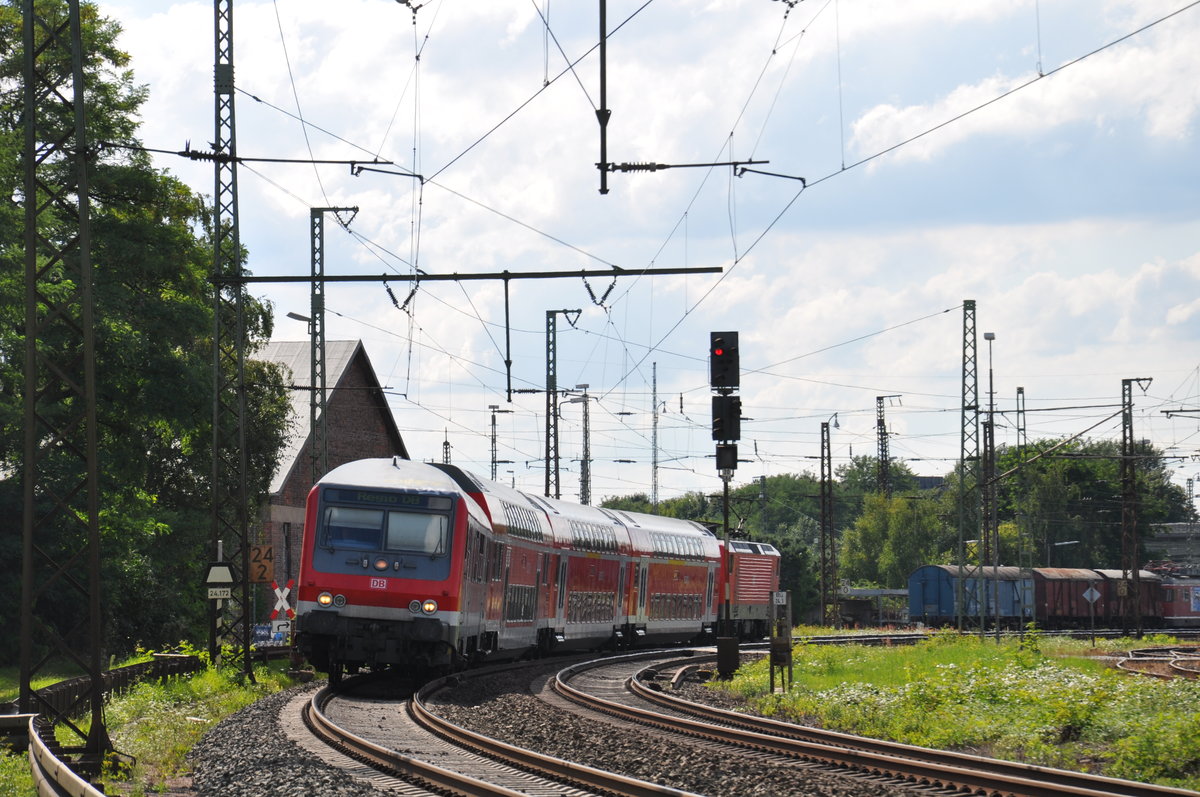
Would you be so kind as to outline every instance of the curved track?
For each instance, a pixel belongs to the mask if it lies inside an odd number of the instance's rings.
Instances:
[[[507,797],[522,795],[585,797],[602,794],[635,797],[700,797],[682,791],[551,758],[467,730],[438,717],[425,706],[425,698],[448,685],[445,678],[428,684],[402,704],[391,698],[358,697],[324,688],[315,694],[303,708],[304,722],[315,736],[342,753],[411,787],[391,786],[408,794],[497,795]]]
[[[873,776],[887,776],[914,784],[981,793],[1015,795],[1127,795],[1133,797],[1156,795],[1195,795],[1194,792],[876,740],[748,716],[674,698],[662,684],[662,672],[697,666],[697,662],[677,658],[649,665],[607,660],[582,664],[564,670],[554,684],[555,691],[571,700],[614,716],[708,740],[863,772]]]
[[[1128,655],[1118,660],[1117,668],[1127,672],[1166,679],[1177,678],[1200,678],[1200,648],[1192,647],[1171,647],[1169,648],[1151,648],[1131,650]]]

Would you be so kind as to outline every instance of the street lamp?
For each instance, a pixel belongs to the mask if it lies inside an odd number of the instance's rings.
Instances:
[[[1052,549],[1067,546],[1080,544],[1080,540],[1070,540],[1068,541],[1064,541],[1052,543]],[[1053,566],[1053,562],[1048,562],[1048,566]]]

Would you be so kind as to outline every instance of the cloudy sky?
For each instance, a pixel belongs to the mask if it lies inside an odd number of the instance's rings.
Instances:
[[[947,473],[959,454],[963,299],[977,301],[979,389],[986,403],[991,365],[1001,443],[1016,444],[1015,393],[1024,387],[1029,438],[1078,434],[1120,441],[1121,379],[1151,377],[1147,391],[1135,390],[1135,434],[1167,450],[1178,484],[1200,476],[1200,8],[1187,0],[723,0],[608,1],[608,152],[611,163],[660,163],[680,168],[608,175],[609,193],[600,195],[598,4],[576,1],[238,0],[234,12],[238,150],[245,158],[391,162],[354,176],[349,166],[248,162],[239,172],[240,225],[254,275],[308,275],[311,207],[359,207],[347,229],[327,219],[326,274],[395,274],[393,282],[334,284],[327,289],[327,338],[364,340],[414,459],[440,459],[448,439],[453,462],[486,475],[490,469],[490,405],[497,405],[499,476],[533,492],[544,487],[544,393],[506,394],[506,339],[511,340],[513,388],[539,391],[545,383],[547,310],[582,310],[574,325],[558,315],[558,385],[589,384],[593,499],[651,490],[656,372],[659,498],[720,489],[710,438],[709,330],[740,331],[744,416],[735,486],[763,475],[817,470],[820,424],[835,414],[834,463],[876,451],[876,397],[885,396],[890,453],[923,476]],[[207,147],[213,136],[213,5],[162,0],[100,0],[102,11],[121,22],[137,79],[151,89],[141,137],[147,146],[172,151]],[[498,281],[423,281],[410,297],[411,275],[610,270],[615,265],[629,276],[510,281],[507,332],[504,285]],[[581,403],[560,412],[561,495],[576,500],[583,441]],[[277,309],[276,338],[303,339],[307,327],[283,314],[309,311],[308,286],[258,286]],[[214,193],[212,167],[165,154],[156,161],[206,195]],[[720,268],[722,272],[639,277],[645,268]],[[706,164],[752,161],[751,171]]]

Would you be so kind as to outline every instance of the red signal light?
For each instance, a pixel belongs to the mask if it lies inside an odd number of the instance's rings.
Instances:
[[[723,348],[718,347],[713,350],[713,354],[718,357],[723,356],[724,352]]]

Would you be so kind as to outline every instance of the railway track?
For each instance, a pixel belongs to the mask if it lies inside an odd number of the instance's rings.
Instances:
[[[425,697],[447,687],[448,679],[439,679],[424,686],[402,703],[393,698],[363,697],[322,689],[304,703],[302,720],[316,737],[351,759],[373,768],[369,772],[343,762],[332,762],[379,786],[409,794],[446,794],[515,797],[522,795],[585,797],[592,795],[621,795],[631,797],[700,797],[687,792],[539,754],[461,727],[438,716],[425,705]],[[394,784],[383,778],[396,778]]]
[[[565,669],[555,680],[554,691],[570,700],[614,716],[703,739],[782,756],[857,771],[872,777],[886,776],[911,784],[978,793],[1012,795],[1125,795],[1131,797],[1158,795],[1192,795],[1196,792],[881,741],[753,717],[679,699],[669,694],[669,686],[664,687],[662,672],[675,671],[667,682],[677,681],[687,669],[698,667],[697,661],[677,660],[646,664],[591,662]]]
[[[1150,648],[1131,650],[1129,654],[1117,661],[1117,668],[1127,672],[1166,679],[1177,678],[1200,678],[1200,647],[1169,647],[1167,648]]]
[[[335,764],[390,790],[407,794],[522,795],[575,795],[802,794],[819,792],[803,785],[808,776],[835,777],[844,784],[822,794],[902,794],[1077,795],[1082,797],[1191,795],[1195,792],[880,741],[764,719],[685,701],[671,693],[697,669],[712,667],[711,651],[688,655],[659,652],[651,659],[645,653],[545,669],[538,676],[518,667],[498,668],[428,683],[402,704],[395,696],[333,695],[328,689],[316,694],[303,711],[318,735],[362,764]],[[525,691],[524,699],[551,704],[547,717],[535,720],[546,729],[532,741],[483,721],[476,726],[468,720],[500,695],[498,712],[516,715],[536,713],[514,693]],[[697,781],[647,775],[638,770],[622,769],[621,753],[611,754],[632,744],[646,760],[669,756],[701,771],[708,761],[709,772]],[[579,734],[580,723],[590,730],[592,748],[614,748],[594,759],[549,743]],[[756,791],[744,785],[760,777],[791,785],[792,791],[764,785]],[[741,784],[723,782],[725,773],[742,778]],[[507,676],[509,685],[481,687]],[[562,708],[569,700],[573,719]]]

